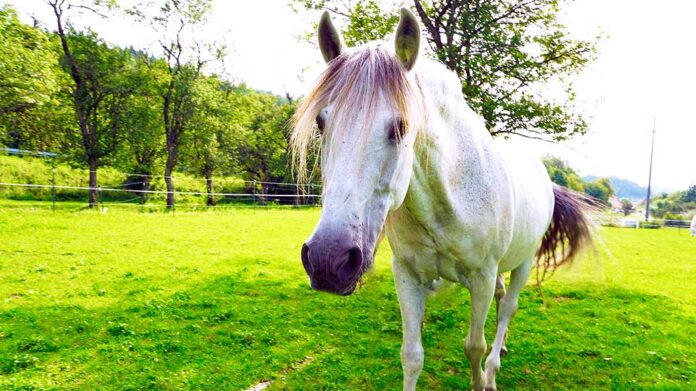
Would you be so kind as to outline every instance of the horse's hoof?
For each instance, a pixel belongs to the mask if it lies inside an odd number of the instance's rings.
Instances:
[[[508,350],[504,345],[501,349],[500,354],[501,356],[506,355],[508,354]]]
[[[495,391],[497,390],[496,387],[492,386],[486,386],[485,389],[485,391]]]

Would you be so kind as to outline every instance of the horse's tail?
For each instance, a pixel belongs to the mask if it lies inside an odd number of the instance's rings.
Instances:
[[[590,221],[584,210],[593,208],[592,202],[588,197],[558,185],[554,184],[553,191],[555,202],[551,222],[536,253],[537,282],[540,283],[562,265],[572,262],[581,251],[585,248],[593,246],[593,241]]]

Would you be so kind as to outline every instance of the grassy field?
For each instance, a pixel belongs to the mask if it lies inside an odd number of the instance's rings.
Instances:
[[[385,244],[378,253],[376,267],[354,295],[343,298],[311,291],[299,259],[300,247],[320,215],[317,209],[244,209],[166,214],[113,209],[106,213],[75,209],[54,211],[21,202],[1,201],[0,214],[0,389],[245,389],[265,380],[274,380],[271,389],[399,390],[402,376],[399,359],[401,324],[389,266],[389,249]],[[556,276],[544,289],[550,306],[543,306],[536,290],[530,286],[523,293],[520,310],[511,327],[508,354],[497,382],[502,390],[557,389],[694,389],[696,380],[696,301],[694,294],[696,275],[696,238],[675,229],[640,230],[607,228],[601,230],[605,248],[598,260],[587,259],[581,264]],[[422,390],[469,389],[469,367],[462,348],[469,317],[469,294],[456,288],[429,299],[424,327],[426,362],[419,384]],[[493,332],[492,317],[487,327],[489,342]]]

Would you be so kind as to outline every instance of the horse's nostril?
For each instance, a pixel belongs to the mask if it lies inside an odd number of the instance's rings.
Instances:
[[[310,277],[312,276],[314,271],[309,259],[309,248],[307,244],[303,244],[301,252],[301,257],[303,266],[306,272]]]
[[[344,281],[348,281],[351,280],[361,271],[363,263],[363,258],[361,249],[358,247],[352,247],[347,253],[347,259],[343,264],[338,271],[339,278]]]

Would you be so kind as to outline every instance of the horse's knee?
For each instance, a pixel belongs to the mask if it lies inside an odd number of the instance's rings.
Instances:
[[[417,376],[420,372],[423,366],[424,360],[424,351],[421,345],[406,345],[402,348],[401,355],[403,369],[405,373],[411,376]]]
[[[467,338],[465,345],[465,350],[467,357],[471,360],[476,359],[480,360],[487,348],[487,344],[486,343],[485,338],[481,337],[480,339],[476,338]]]
[[[518,297],[510,297],[507,295],[501,299],[499,306],[500,306],[499,311],[499,316],[505,316],[512,317],[518,309]]]

